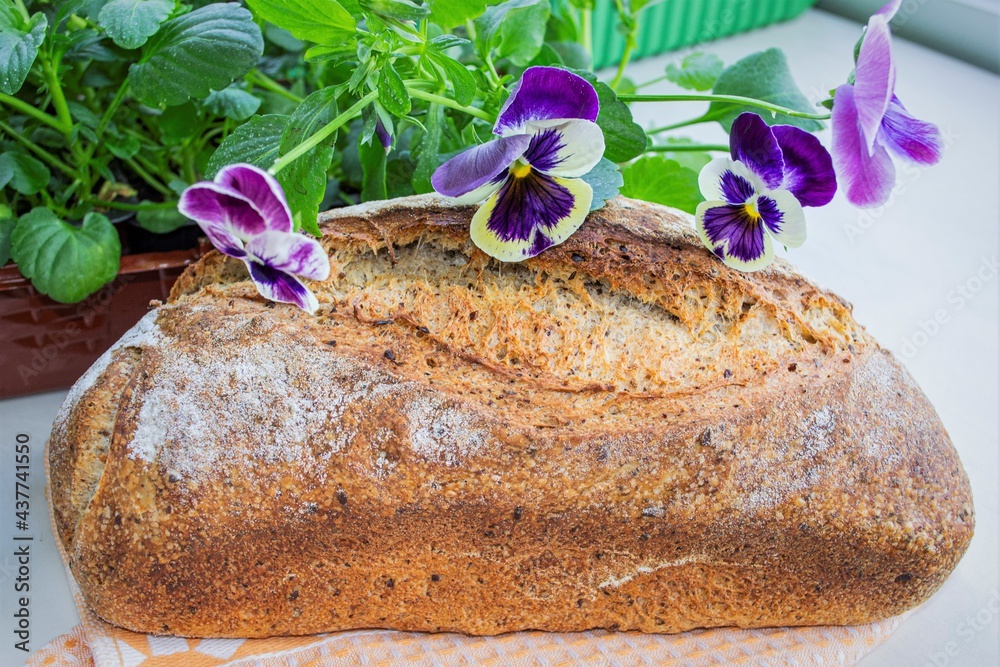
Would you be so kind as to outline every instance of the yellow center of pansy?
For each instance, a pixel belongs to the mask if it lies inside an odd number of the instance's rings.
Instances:
[[[518,161],[510,168],[511,175],[516,178],[523,178],[529,175],[532,169],[530,165],[524,162]]]
[[[761,218],[757,205],[757,198],[755,197],[748,201],[744,204],[744,208],[746,213],[750,218],[755,220]]]

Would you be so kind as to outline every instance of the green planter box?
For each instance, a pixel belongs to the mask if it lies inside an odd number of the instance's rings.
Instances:
[[[641,26],[637,47],[633,54],[634,59],[654,55],[705,42],[796,17],[816,2],[816,0],[665,0],[647,8],[641,14]],[[613,0],[597,0],[593,20],[593,53],[595,69],[618,65],[624,48],[624,38],[617,30],[618,23]]]

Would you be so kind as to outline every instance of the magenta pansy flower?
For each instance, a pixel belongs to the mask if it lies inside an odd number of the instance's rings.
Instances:
[[[441,165],[432,176],[433,187],[439,193],[465,203],[485,202],[473,217],[470,230],[473,242],[487,254],[499,260],[513,262],[527,259],[563,242],[579,228],[589,212],[593,197],[592,187],[580,178],[592,170],[603,157],[605,146],[603,133],[595,122],[599,112],[599,101],[593,86],[583,78],[565,70],[549,67],[532,67],[527,69],[502,108],[493,129],[498,138],[464,152]]]
[[[312,314],[319,307],[316,297],[296,276],[322,281],[330,276],[329,257],[316,239],[294,232],[291,213],[281,186],[269,173],[249,164],[228,165],[220,170],[213,181],[199,182],[189,187],[182,193],[178,206],[180,213],[197,222],[219,252],[244,261],[260,294],[268,300],[295,304]]]
[[[832,151],[835,168],[850,202],[861,207],[877,206],[887,202],[895,182],[895,169],[891,156],[929,165],[940,161],[941,139],[937,126],[912,117],[894,93],[895,77],[889,22],[899,8],[901,1],[895,0],[884,6],[870,18],[857,58],[854,83],[843,84],[835,90],[832,114]]]
[[[815,136],[796,127],[784,125],[769,126],[755,113],[742,113],[733,124],[730,136],[731,157],[712,160],[699,174],[699,186],[705,199],[696,210],[696,230],[703,243],[730,267],[745,271],[760,270],[775,259],[772,238],[787,247],[798,247],[806,240],[804,206],[825,206],[836,193],[837,184],[830,155]]]

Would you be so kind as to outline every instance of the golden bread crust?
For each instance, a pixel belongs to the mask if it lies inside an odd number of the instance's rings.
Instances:
[[[328,282],[311,284],[322,306],[317,317],[260,299],[240,263],[213,252],[186,271],[167,303],[151,313],[74,388],[53,430],[50,449],[52,493],[59,535],[88,604],[111,623],[135,630],[193,636],[248,637],[377,628],[494,634],[525,629],[572,631],[594,627],[672,633],[697,627],[856,624],[897,614],[928,598],[954,568],[973,534],[973,511],[968,479],[933,408],[906,372],[851,317],[850,306],[781,262],[754,275],[730,271],[702,248],[685,217],[670,209],[620,198],[595,213],[569,241],[521,265],[497,266],[470,244],[467,231],[472,209],[417,197],[325,213],[321,221],[334,272]]]

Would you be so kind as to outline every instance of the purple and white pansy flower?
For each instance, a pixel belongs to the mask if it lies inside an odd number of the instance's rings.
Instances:
[[[931,165],[939,161],[941,154],[941,137],[936,125],[913,118],[895,95],[895,75],[889,22],[900,8],[901,0],[892,0],[870,18],[858,53],[854,82],[841,85],[835,90],[832,114],[832,149],[834,164],[849,201],[857,206],[868,207],[884,204],[888,200],[895,182],[895,169],[891,155],[921,164]]]
[[[703,168],[699,176],[699,185],[705,200],[696,209],[696,229],[703,243],[729,266],[744,271],[755,271],[768,266],[775,258],[772,238],[787,247],[799,247],[806,239],[806,229],[803,206],[824,206],[833,199],[837,186],[830,155],[815,136],[796,127],[784,125],[769,126],[755,113],[742,113],[733,124],[730,136],[731,157],[715,159]]]
[[[604,156],[605,144],[603,132],[596,124],[600,104],[593,86],[583,78],[565,70],[551,67],[531,67],[526,70],[499,113],[493,131],[499,138],[461,153],[439,167],[431,179],[436,192],[465,203],[485,202],[474,215],[471,225],[471,236],[474,243],[487,254],[502,261],[515,262],[530,258],[564,241],[580,227],[590,210],[593,194],[591,186],[580,178],[590,172]]]
[[[326,280],[330,273],[329,258],[317,240],[294,231],[291,213],[281,186],[269,173],[249,164],[233,164],[220,170],[213,181],[199,182],[189,187],[181,194],[178,211],[197,223],[220,252],[244,261],[260,294],[268,300],[295,304],[312,314],[319,307],[316,297],[296,276],[314,280]]]

